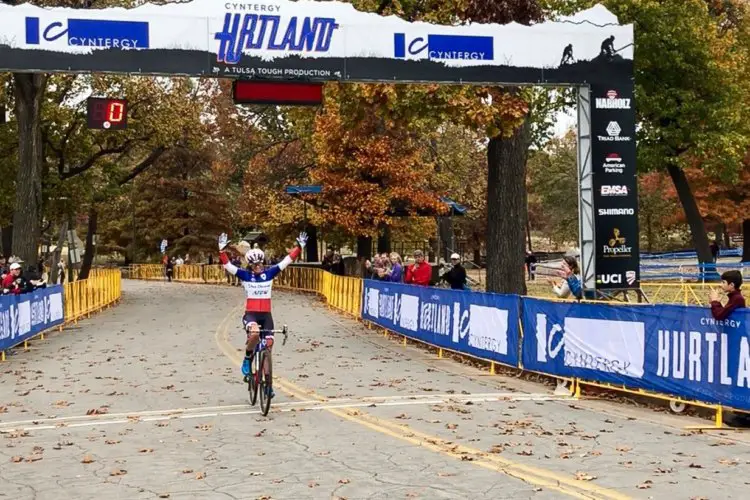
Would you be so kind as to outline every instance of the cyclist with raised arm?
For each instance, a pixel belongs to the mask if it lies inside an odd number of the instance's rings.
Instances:
[[[266,332],[275,329],[271,309],[271,301],[273,278],[299,257],[307,241],[307,234],[302,231],[296,240],[298,245],[278,264],[264,269],[264,252],[257,248],[250,249],[245,255],[252,271],[241,269],[231,263],[225,251],[228,244],[227,233],[222,233],[219,237],[220,260],[226,270],[239,278],[246,293],[246,303],[245,312],[242,319],[243,326],[247,332],[246,351],[241,369],[246,381],[250,373],[250,367],[255,348],[262,336],[266,341],[269,363],[273,341],[273,334]],[[274,396],[273,390],[269,386],[269,398]],[[263,367],[264,373],[269,373],[269,367]]]

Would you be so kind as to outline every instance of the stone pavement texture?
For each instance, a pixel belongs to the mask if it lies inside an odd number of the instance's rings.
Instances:
[[[268,418],[247,404],[247,391],[239,376],[242,290],[230,287],[125,281],[122,304],[12,355],[0,367],[0,499],[171,499],[483,498],[748,498],[750,443],[743,435],[727,432],[699,434],[683,431],[685,425],[707,422],[601,401],[576,401],[554,396],[547,386],[484,372],[412,346],[404,346],[331,311],[310,295],[275,292],[274,315],[277,325],[289,324],[289,342],[275,347],[274,365],[276,396]]]

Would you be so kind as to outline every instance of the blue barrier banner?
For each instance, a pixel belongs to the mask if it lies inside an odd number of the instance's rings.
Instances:
[[[571,303],[560,303],[523,298],[523,328],[524,334],[522,356],[524,368],[563,377],[576,377],[587,380],[624,385],[711,403],[718,403],[740,409],[750,410],[750,309],[735,311],[727,320],[716,321],[708,308],[666,305],[642,306],[623,306]]]
[[[512,366],[518,366],[519,313],[520,299],[516,296],[469,292],[366,280],[363,293],[362,318],[397,333],[434,345]]]
[[[0,296],[0,351],[4,351],[29,339],[49,328],[62,324],[64,320],[63,289],[62,285],[56,285],[25,294]]]

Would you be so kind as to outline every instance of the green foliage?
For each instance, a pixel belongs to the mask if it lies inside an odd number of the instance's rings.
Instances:
[[[539,232],[555,246],[578,242],[578,201],[576,147],[577,143],[574,131],[569,131],[564,137],[551,139],[544,150],[535,151],[530,154],[527,166],[528,171],[529,213],[532,230]]]

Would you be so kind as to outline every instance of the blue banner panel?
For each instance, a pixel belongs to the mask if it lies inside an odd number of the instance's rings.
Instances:
[[[366,280],[363,295],[362,318],[394,332],[440,347],[513,366],[518,366],[519,312],[520,300],[517,296],[477,293]]]
[[[62,285],[56,285],[25,294],[0,296],[0,351],[6,350],[27,340],[52,327],[59,325],[64,322],[63,289]]]
[[[587,380],[624,385],[711,403],[718,403],[740,409],[750,410],[750,309],[735,311],[727,320],[716,321],[708,308],[665,305],[643,306],[621,306],[554,302],[523,298],[523,327],[524,335],[522,355],[524,368],[563,377],[576,377]]]

